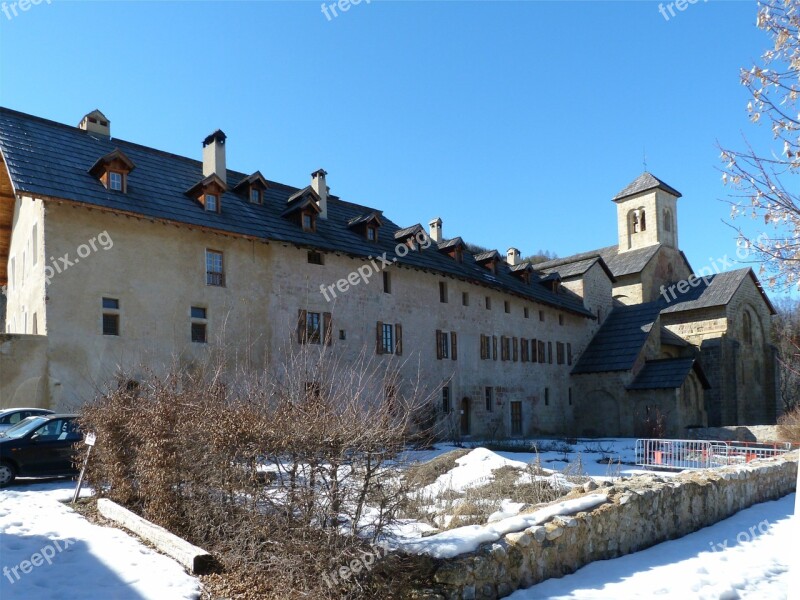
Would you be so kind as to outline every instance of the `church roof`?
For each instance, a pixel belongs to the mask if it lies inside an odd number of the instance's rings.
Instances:
[[[608,275],[610,280],[615,281],[613,274],[603,259],[598,255],[571,262],[553,265],[554,260],[547,263],[540,263],[532,267],[543,274],[549,274],[556,273],[563,279],[582,276],[596,264],[600,264],[603,269]]]
[[[616,278],[641,272],[655,255],[661,246],[659,243],[651,246],[620,253],[617,245],[611,246],[541,263],[535,264],[534,268],[542,272],[555,271],[561,273],[563,278],[582,274],[581,269],[585,272],[592,265],[587,262],[593,259],[601,258],[609,272]],[[563,273],[573,273],[567,276]]]
[[[626,389],[631,390],[672,389],[681,387],[693,369],[696,373],[704,389],[709,389],[710,385],[698,362],[692,357],[648,360],[635,379]]]
[[[648,172],[644,172],[615,196],[613,199],[615,202],[640,193],[654,189],[661,189],[679,198],[683,195],[672,187]]]
[[[680,293],[677,286],[669,288],[658,300],[667,306],[661,312],[666,313],[675,313],[692,310],[724,306],[730,303],[734,295],[747,277],[751,278],[758,289],[771,313],[776,314],[776,310],[750,267],[731,271],[723,272],[695,280],[696,286],[690,286],[685,293]]]
[[[397,243],[395,235],[402,227],[383,217],[382,234],[376,244],[348,227],[350,220],[377,210],[368,206],[345,201],[334,195],[328,197],[328,219],[317,219],[315,231],[306,231],[282,215],[291,197],[303,197],[306,189],[267,180],[262,204],[251,203],[233,190],[248,174],[228,169],[225,176],[230,188],[221,197],[221,212],[206,212],[202,206],[185,195],[185,191],[203,178],[203,162],[118,139],[109,139],[78,128],[0,107],[0,150],[16,192],[150,219],[182,224],[217,233],[243,236],[267,242],[274,241],[322,250],[340,252],[365,259],[385,251],[392,257]],[[481,265],[466,251],[462,263],[439,252],[433,243],[429,249],[409,252],[403,257],[397,256],[397,263],[413,268],[449,275],[590,318],[595,318],[575,293],[555,293],[536,276],[528,284],[513,274],[501,259],[494,273]],[[118,148],[137,165],[129,175],[127,194],[109,190],[87,171],[97,160]],[[402,232],[418,231],[416,225]]]

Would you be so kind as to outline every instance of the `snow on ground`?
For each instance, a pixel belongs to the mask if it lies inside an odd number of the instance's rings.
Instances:
[[[455,528],[420,540],[400,545],[404,551],[427,554],[436,558],[448,558],[475,551],[481,544],[497,541],[508,533],[522,531],[529,527],[541,524],[557,515],[568,515],[583,511],[587,511],[607,501],[606,494],[593,494],[551,505],[530,513],[506,518],[487,525],[473,525]]]
[[[188,575],[177,562],[152,550],[121,530],[92,524],[59,501],[72,498],[74,482],[67,480],[45,483],[17,480],[13,486],[0,491],[0,599],[51,600],[179,600],[200,598],[200,585],[198,580]]]
[[[740,598],[772,600],[786,599],[790,580],[796,585],[800,582],[800,574],[788,571],[796,549],[797,517],[792,517],[795,499],[793,494],[777,501],[760,504],[744,510],[725,520],[676,540],[668,541],[643,551],[615,559],[591,563],[571,575],[558,579],[552,579],[509,596],[510,600],[598,600],[621,599],[629,600],[658,598],[669,599],[700,599],[731,600]]]
[[[456,460],[457,466],[441,476],[433,483],[420,490],[423,496],[437,497],[442,493],[450,490],[462,492],[469,488],[489,481],[493,478],[492,471],[507,466],[522,469],[527,467],[526,462],[506,458],[484,448],[476,448],[466,455]]]

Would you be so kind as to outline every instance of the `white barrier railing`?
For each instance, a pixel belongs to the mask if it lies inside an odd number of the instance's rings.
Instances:
[[[690,440],[639,439],[636,443],[636,465],[646,467],[674,470],[705,469],[747,463],[753,460],[777,456],[793,450],[791,443],[761,443]]]

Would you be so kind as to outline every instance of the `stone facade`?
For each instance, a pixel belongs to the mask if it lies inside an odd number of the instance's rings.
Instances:
[[[796,486],[798,465],[796,453],[779,458],[754,462],[747,465],[700,472],[687,472],[672,478],[662,478],[656,475],[642,475],[599,489],[607,494],[608,502],[590,511],[570,516],[555,517],[546,523],[506,535],[501,541],[481,546],[478,551],[449,560],[437,560],[419,557],[415,559],[424,579],[435,584],[423,584],[408,597],[429,600],[494,600],[547,579],[567,575],[591,562],[619,557],[683,536],[718,522],[754,504],[777,499],[793,492]]]

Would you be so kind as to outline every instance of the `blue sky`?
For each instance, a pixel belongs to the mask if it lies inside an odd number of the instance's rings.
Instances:
[[[729,219],[716,142],[741,147],[742,135],[762,136],[746,117],[747,92],[739,83],[739,67],[750,65],[767,47],[768,38],[755,27],[755,1],[702,1],[666,20],[653,2],[425,1],[364,1],[328,21],[321,9],[321,1],[179,2],[45,1],[9,19],[0,12],[0,104],[72,125],[93,108],[100,108],[112,121],[113,136],[200,159],[202,138],[219,127],[228,134],[228,166],[301,187],[314,169],[325,167],[332,192],[348,200],[375,206],[403,226],[441,216],[445,235],[504,250],[515,245],[525,254],[545,248],[562,256],[616,243],[615,193],[640,174],[645,150],[649,170],[684,193],[679,203],[680,243],[696,270],[736,251],[734,232],[722,222]]]

